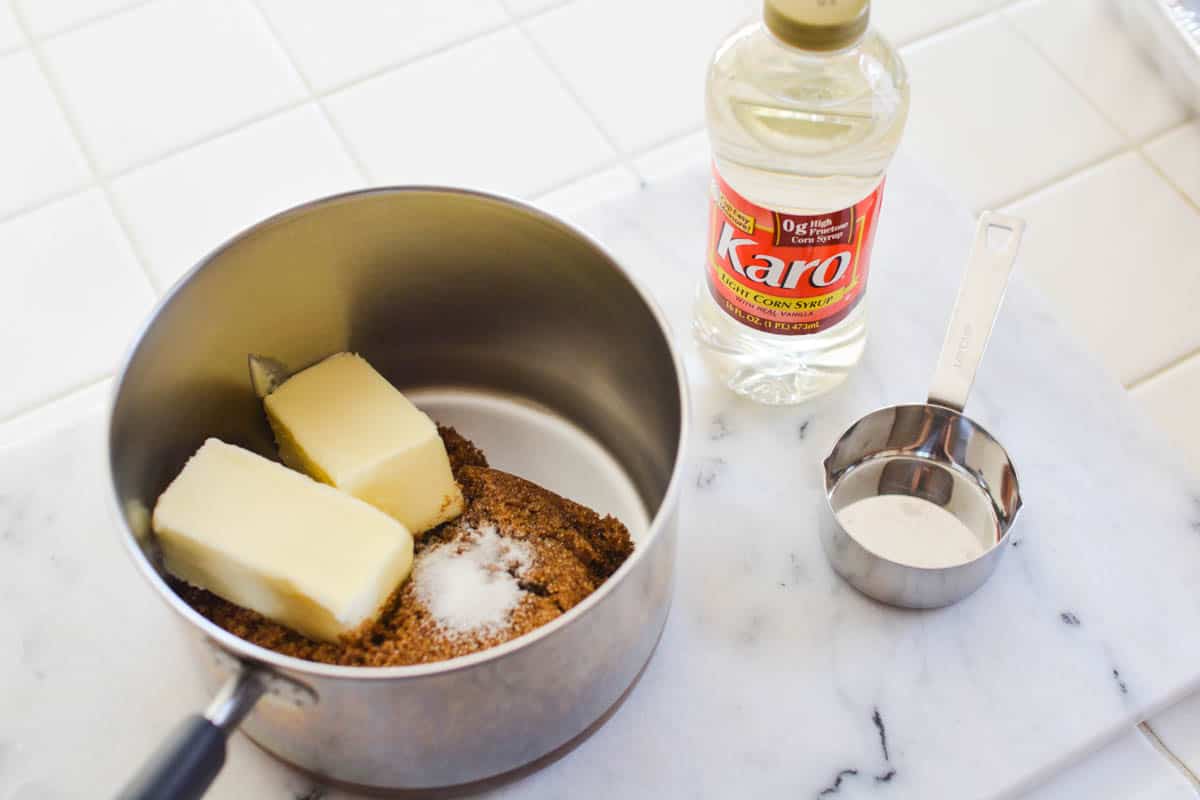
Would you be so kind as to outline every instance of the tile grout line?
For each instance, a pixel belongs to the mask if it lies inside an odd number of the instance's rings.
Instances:
[[[550,194],[601,174],[615,167],[627,166],[636,178],[641,179],[642,188],[649,182],[641,178],[640,173],[632,169],[620,157],[613,157],[594,169],[573,177],[562,180],[530,196],[530,200],[536,202]],[[650,144],[629,151],[629,160],[640,158],[658,149],[672,146],[691,136],[704,131],[704,126],[700,125],[655,141]]]
[[[1136,151],[1146,165],[1168,184],[1184,202],[1200,215],[1200,204],[1193,200],[1188,193],[1173,180],[1145,150],[1145,145],[1141,145],[1136,148]],[[1166,135],[1178,129],[1173,128],[1163,133]],[[1189,119],[1184,125],[1190,125],[1193,121]]]
[[[364,184],[371,185],[371,177],[365,163],[340,126],[326,107],[323,96],[319,96],[312,84],[269,16],[262,7],[261,0],[249,0],[249,5],[253,8],[308,92],[309,98],[314,104],[340,143],[344,151],[353,164]]]
[[[1109,151],[1064,173],[1058,174],[1016,194],[989,204],[985,204],[986,207],[1001,209],[1030,200],[1044,192],[1066,183],[1094,170],[1108,162],[1133,153],[1137,153],[1137,148],[1133,146],[1126,146],[1113,151]]]
[[[77,383],[42,400],[31,406],[21,408],[10,414],[0,418],[0,430],[19,423],[23,420],[36,414],[50,410],[55,405],[66,402],[93,390],[107,381],[114,379],[115,371],[109,371],[96,378]]]
[[[1170,177],[1145,151],[1145,144],[1171,133],[1193,123],[1194,118],[1190,117],[1179,125],[1162,132],[1132,150],[1140,159],[1172,189],[1182,201],[1200,215],[1200,205],[1195,201],[1180,187]],[[1165,363],[1153,369],[1148,373],[1130,382],[1125,388],[1128,393],[1141,387],[1150,381],[1162,376],[1183,365],[1194,358],[1200,359],[1200,347]]]
[[[548,69],[575,104],[582,111],[614,153],[619,163],[631,171],[637,179],[640,185],[645,185],[645,178],[634,165],[630,156],[616,141],[591,108],[584,103],[580,94],[553,62],[543,47],[527,29],[525,23],[527,19],[519,19],[511,11],[506,3],[501,2],[501,6],[512,24],[530,47],[539,61]]]
[[[1146,137],[1137,144],[1140,147],[1148,146],[1158,141],[1183,130],[1196,123],[1200,123],[1200,111],[1192,111],[1189,107],[1189,112],[1186,118],[1176,124],[1169,126],[1154,133]]]
[[[1185,106],[1187,113],[1185,117],[1178,122],[1151,132],[1137,139],[1135,143],[1137,147],[1141,148],[1149,145],[1169,135],[1194,123],[1200,118],[1187,104],[1180,100],[1179,102]],[[1178,99],[1172,90],[1171,97]]]
[[[606,160],[596,168],[572,176],[556,182],[545,188],[540,189],[526,196],[529,202],[539,202],[547,196],[558,191],[566,189],[600,175],[614,168],[623,166],[619,159],[614,157]]]
[[[43,43],[53,39],[85,28],[93,24],[102,22],[156,2],[161,0],[131,0],[125,4],[102,13],[76,20],[61,28],[55,29],[41,35],[35,36],[29,31],[31,41]],[[19,0],[13,0],[13,9],[16,14],[16,6]]]
[[[660,149],[676,144],[686,138],[698,134],[706,132],[706,124],[701,124],[690,127],[681,132],[670,134],[664,137],[656,139],[647,144],[631,150],[630,155],[632,159],[640,158]]]
[[[325,89],[313,92],[315,98],[324,98],[386,75],[394,71],[406,68],[426,59],[432,58],[500,32],[512,23],[507,21],[500,24],[489,26],[438,46],[371,70],[358,76],[335,83]]]
[[[10,4],[18,25],[30,40],[30,50],[44,79],[52,92],[62,114],[86,161],[94,183],[102,192],[110,211],[124,235],[152,291],[157,295],[161,295],[161,289],[154,277],[142,247],[117,203],[111,187],[111,181],[102,174],[95,157],[82,134],[82,128],[69,106],[64,93],[48,63],[42,48],[42,43],[33,39],[28,23],[22,11]]]
[[[1190,783],[1195,793],[1200,797],[1200,777],[1195,773],[1167,746],[1153,729],[1148,722],[1144,721],[1137,724],[1137,729],[1164,758]]]
[[[977,25],[983,25],[989,19],[996,19],[1001,12],[1001,8],[995,8],[976,15],[953,21],[919,35],[915,38],[902,44],[892,44],[904,57],[914,48],[922,48],[935,44],[940,40],[948,38],[964,29]]]
[[[1002,10],[1006,11],[1011,10],[1019,10],[1024,7],[1031,8],[1043,2],[1043,0],[1009,0],[1002,6]]]
[[[512,10],[509,6],[510,0],[498,0],[499,3],[509,15],[512,19],[532,19],[543,15],[564,7],[571,4],[575,0],[552,0],[546,5],[531,12],[522,14]]]
[[[1050,55],[1009,18],[1010,9],[1006,9],[998,15],[1006,27],[1015,35],[1029,46],[1039,57],[1048,66],[1075,91],[1093,111],[1111,127],[1126,144],[1127,148],[1139,147],[1142,142],[1136,137],[1128,134],[1118,125],[1117,121],[1096,102],[1091,97],[1075,80],[1058,65]],[[1153,138],[1153,134],[1148,138]]]
[[[0,214],[0,225],[28,214],[35,213],[55,204],[73,197],[95,189],[96,185],[94,178],[74,185],[68,189],[58,191],[40,198],[29,205],[14,209]]]
[[[105,174],[106,180],[115,181],[148,167],[153,166],[197,147],[205,145],[277,116],[295,110],[312,101],[314,98],[306,96],[280,104],[268,109],[248,116],[239,121],[223,126],[218,129],[178,145],[171,146],[143,160],[114,170]]]
[[[515,195],[519,198],[529,202],[536,202],[548,195],[561,190],[566,189],[602,174],[611,169],[623,166],[622,162],[615,157],[606,159],[597,167],[573,174],[566,178],[556,181],[545,188],[539,188],[532,192]]]
[[[961,28],[965,28],[991,17],[998,17],[1010,9],[1022,5],[1029,5],[1038,0],[1005,0],[992,8],[964,18],[952,21],[934,29],[921,34],[909,41],[899,44],[889,38],[888,40],[898,50],[905,50],[917,45],[924,45],[935,39],[948,38],[948,35]]]
[[[36,37],[29,33],[29,41],[46,42],[62,36],[127,13],[163,0],[130,0],[126,4],[102,13],[80,19]],[[555,0],[548,5],[525,15],[520,15],[520,19],[533,19],[571,4],[576,0]],[[27,45],[27,41],[8,50],[0,51],[0,56],[6,55]],[[19,0],[12,0],[15,15],[15,4]]]
[[[1125,386],[1126,391],[1130,392],[1143,386],[1150,381],[1174,370],[1194,359],[1200,359],[1200,348],[1197,348],[1169,361],[1165,364],[1155,368],[1148,373],[1135,379]]]

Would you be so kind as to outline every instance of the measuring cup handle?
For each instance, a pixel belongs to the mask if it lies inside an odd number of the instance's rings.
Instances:
[[[1024,221],[1015,217],[991,211],[981,214],[965,275],[958,294],[930,388],[929,402],[961,412],[965,405],[1005,292],[1025,226]]]

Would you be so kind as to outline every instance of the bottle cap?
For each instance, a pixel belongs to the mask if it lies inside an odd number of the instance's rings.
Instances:
[[[868,27],[870,0],[764,0],[764,21],[771,33],[786,44],[802,49],[824,51],[841,49],[851,45],[861,37]]]

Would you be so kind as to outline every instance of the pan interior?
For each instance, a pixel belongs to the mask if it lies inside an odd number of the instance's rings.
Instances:
[[[635,534],[648,532],[676,469],[683,430],[683,383],[662,322],[624,273],[600,247],[548,215],[501,198],[448,189],[414,188],[358,192],[304,206],[262,223],[218,249],[170,291],[136,344],[118,381],[109,436],[113,488],[126,525],[154,564],[152,538],[143,536],[148,509],[204,439],[213,436],[275,458],[275,444],[249,377],[248,356],[269,356],[293,372],[340,351],[356,351],[406,394],[431,387],[469,387],[469,391],[435,392],[426,398],[427,410],[479,442],[494,464],[625,521]]]
[[[635,541],[642,540],[649,528],[649,517],[635,485],[616,459],[597,441],[580,428],[551,410],[514,396],[470,388],[439,387],[413,390],[407,393],[414,403],[440,423],[452,426],[482,449],[492,467],[526,478],[554,492],[591,508],[602,515],[611,514],[624,523]]]

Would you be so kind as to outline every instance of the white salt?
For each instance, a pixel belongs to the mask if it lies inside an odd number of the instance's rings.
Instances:
[[[413,577],[415,593],[429,610],[437,623],[450,635],[494,632],[505,627],[524,593],[518,583],[534,562],[534,552],[528,543],[501,535],[495,527],[491,525],[469,530],[463,539],[433,547],[419,557],[414,567]]]

